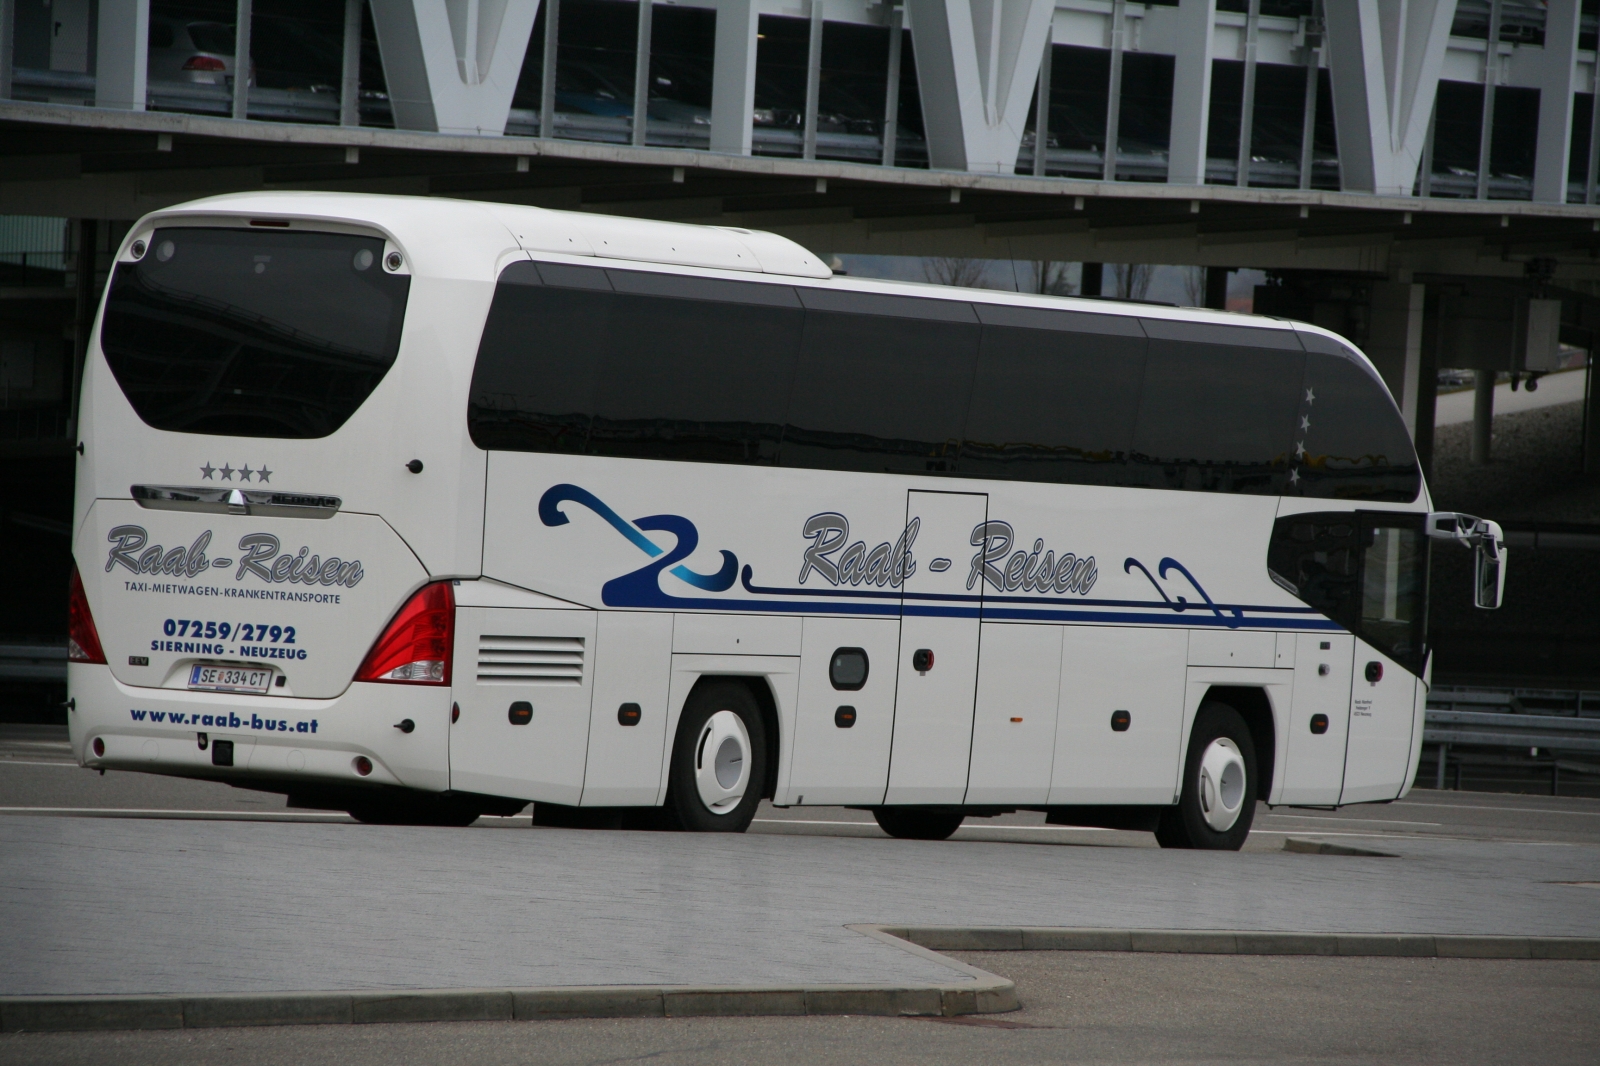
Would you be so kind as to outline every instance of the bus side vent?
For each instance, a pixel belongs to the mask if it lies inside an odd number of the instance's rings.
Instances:
[[[583,679],[585,642],[583,638],[494,635],[482,635],[479,640],[476,679],[483,684],[539,684],[582,685]]]

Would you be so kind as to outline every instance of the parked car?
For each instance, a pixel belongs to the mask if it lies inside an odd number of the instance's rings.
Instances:
[[[235,71],[235,27],[231,24],[212,21],[192,21],[152,15],[150,21],[148,55],[148,75],[150,82],[173,81],[207,85],[231,85]]]

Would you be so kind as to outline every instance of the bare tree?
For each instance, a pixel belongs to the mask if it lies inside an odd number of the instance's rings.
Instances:
[[[1060,261],[1033,261],[1035,290],[1039,294],[1066,296],[1075,294],[1075,287],[1070,279],[1068,262]]]
[[[1139,300],[1144,299],[1147,293],[1151,279],[1152,267],[1148,264],[1113,264],[1112,269],[1113,282],[1115,293],[1119,298]]]
[[[1185,267],[1183,278],[1185,299],[1190,307],[1201,307],[1205,306],[1207,283],[1207,268],[1196,266]]]
[[[965,257],[926,257],[923,261],[923,269],[926,280],[936,284],[965,287],[983,287],[989,266],[988,260]]]

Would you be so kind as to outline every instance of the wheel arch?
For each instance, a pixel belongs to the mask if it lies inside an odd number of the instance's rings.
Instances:
[[[1258,782],[1257,799],[1265,801],[1272,791],[1276,758],[1276,725],[1270,700],[1264,689],[1254,686],[1237,686],[1213,685],[1206,693],[1201,703],[1218,702],[1233,708],[1244,720],[1250,732],[1256,755]]]

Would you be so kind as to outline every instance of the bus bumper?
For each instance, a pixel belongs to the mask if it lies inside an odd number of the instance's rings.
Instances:
[[[436,792],[449,788],[448,737],[451,700],[450,688],[353,682],[340,697],[325,700],[126,686],[114,678],[106,665],[68,663],[68,723],[73,752],[80,766],[96,769],[119,769],[221,780],[268,779],[284,781],[286,790],[300,780],[308,784],[395,785]],[[216,741],[232,742],[232,766],[221,765]],[[410,733],[399,726],[409,719]]]

